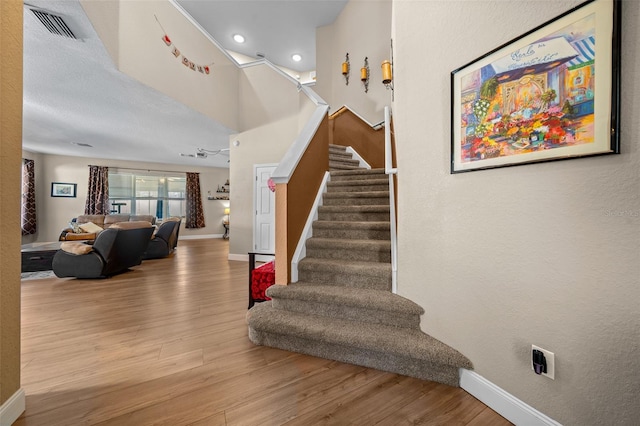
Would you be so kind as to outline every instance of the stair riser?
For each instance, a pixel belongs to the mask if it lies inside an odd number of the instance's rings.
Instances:
[[[359,164],[359,160],[355,160],[348,158],[329,158],[330,163],[335,163],[349,165],[353,165],[358,166]]]
[[[345,165],[337,163],[330,162],[329,165],[330,170],[354,170],[359,168],[360,167],[356,165],[354,166],[349,165]]]
[[[389,187],[387,183],[380,185],[360,185],[346,186],[342,185],[338,186],[334,186],[328,185],[327,188],[327,192],[363,192],[384,191],[388,191]]]
[[[329,159],[332,160],[353,160],[352,155],[351,153],[341,152],[334,152],[330,151],[329,154]]]
[[[298,277],[300,281],[329,285],[334,285],[355,288],[391,291],[391,278],[389,274],[378,276],[371,276],[352,274],[337,272],[315,271],[309,271],[304,269],[299,265]]]
[[[346,175],[337,175],[331,174],[331,182],[340,182],[355,181],[359,181],[367,179],[377,180],[381,178],[386,176],[385,174],[373,173],[368,174],[364,174]]]
[[[360,308],[352,306],[338,305],[327,303],[314,302],[305,300],[285,299],[272,298],[272,306],[276,309],[297,312],[310,315],[314,315],[322,317],[338,318],[353,321],[366,322],[374,324],[379,324],[403,328],[420,329],[420,315],[415,315],[405,314],[398,312],[388,312],[371,309]]]
[[[363,222],[372,221],[384,221],[388,222],[390,219],[389,213],[335,213],[332,212],[328,213],[318,213],[318,220],[325,221],[359,221]]]
[[[308,258],[315,258],[339,260],[364,261],[371,262],[391,263],[391,255],[390,251],[385,252],[370,250],[338,249],[334,248],[330,249],[325,249],[307,248],[306,253]]]
[[[321,238],[343,239],[358,240],[390,240],[390,231],[386,230],[376,230],[358,229],[354,230],[348,229],[319,229],[313,228],[313,236]]]
[[[323,205],[327,206],[348,205],[357,205],[361,206],[368,205],[389,205],[389,197],[362,198],[354,197],[343,197],[337,198],[323,197]]]
[[[313,340],[301,338],[294,336],[271,333],[253,329],[249,326],[249,338],[254,344],[268,346],[319,357],[368,367],[409,376],[424,380],[433,381],[456,387],[459,386],[459,377],[458,367],[431,363],[426,361],[379,352]]]

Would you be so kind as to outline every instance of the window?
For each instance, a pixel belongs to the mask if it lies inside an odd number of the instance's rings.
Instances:
[[[148,171],[144,172],[128,171],[114,169],[109,171],[109,199],[112,214],[119,213],[137,215],[151,215],[156,216],[158,220],[174,216],[184,217],[186,212],[185,194],[186,190],[186,177],[175,173],[152,172]]]

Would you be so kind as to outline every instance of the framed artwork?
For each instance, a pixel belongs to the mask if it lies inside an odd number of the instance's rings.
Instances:
[[[469,63],[451,73],[452,114],[451,173],[456,173],[507,166],[596,155],[619,153],[620,31],[620,0],[590,0]]]
[[[76,198],[76,192],[77,184],[73,183],[68,183],[52,182],[51,187],[51,197],[63,197]]]

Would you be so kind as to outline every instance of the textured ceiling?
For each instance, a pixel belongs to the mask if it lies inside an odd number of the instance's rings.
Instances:
[[[77,0],[29,0],[28,4],[63,16],[81,40],[72,40],[49,33],[26,5],[24,15],[24,79],[23,148],[29,151],[64,155],[215,167],[228,167],[228,156],[223,153],[202,158],[181,157],[180,153],[195,154],[198,147],[215,150],[228,148],[229,136],[233,131],[167,96],[142,84],[118,71]],[[181,1],[182,6],[192,8],[191,15],[205,27],[221,22],[234,23],[244,34],[251,49],[261,49],[272,62],[292,68],[291,63],[278,63],[278,58],[290,58],[292,46],[283,40],[304,42],[307,46],[296,51],[304,56],[301,67],[313,70],[315,55],[315,26],[336,15],[343,8],[345,1],[200,1]],[[322,4],[331,12],[321,14]],[[229,48],[229,40],[218,41]],[[89,143],[92,147],[77,146]],[[212,20],[211,15],[219,17]]]
[[[210,156],[205,160],[179,156],[180,152],[195,153],[197,147],[205,146],[213,149],[228,148],[230,130],[167,96],[140,83],[118,71],[81,7],[77,1],[45,1],[31,0],[29,4],[63,16],[74,32],[79,33],[80,41],[50,34],[26,6],[24,14],[24,70],[23,147],[30,151],[54,154],[207,166],[228,167],[228,157],[224,155]],[[93,147],[78,146],[73,143],[89,144]]]

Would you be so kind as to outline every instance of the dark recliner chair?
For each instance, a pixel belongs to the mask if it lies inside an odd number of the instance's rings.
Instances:
[[[162,258],[168,256],[177,247],[178,238],[181,222],[181,217],[174,220],[167,220],[162,223],[149,243],[146,251],[143,256],[143,260]]]
[[[54,256],[52,269],[57,277],[102,278],[114,275],[125,271],[129,268],[141,264],[142,256],[148,245],[153,232],[153,227],[149,226],[130,229],[121,229],[112,227],[99,233],[92,246],[92,250],[85,254],[73,254],[60,249]]]

